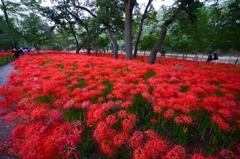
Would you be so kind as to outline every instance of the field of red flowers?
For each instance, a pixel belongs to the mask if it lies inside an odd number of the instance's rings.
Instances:
[[[98,57],[81,54],[56,53],[40,54],[31,53],[23,56],[15,61],[14,66],[17,72],[11,74],[9,82],[0,89],[0,93],[4,98],[0,103],[1,107],[6,111],[0,115],[8,115],[7,122],[15,121],[16,125],[12,133],[13,151],[24,158],[32,159],[75,158],[102,159],[106,158],[119,159],[155,159],[159,158],[168,159],[205,159],[214,159],[218,158],[231,159],[239,159],[240,153],[240,67],[228,64],[199,62],[175,59],[159,58],[157,64],[151,65],[146,63],[148,57],[139,57],[132,61],[125,61],[121,55],[119,60],[112,59],[112,54],[98,54]]]

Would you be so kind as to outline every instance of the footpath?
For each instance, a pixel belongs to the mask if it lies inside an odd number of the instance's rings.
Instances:
[[[7,139],[11,136],[11,133],[14,127],[14,125],[13,123],[9,124],[7,124],[3,121],[6,119],[6,116],[0,116],[0,144],[5,143]],[[14,69],[12,65],[10,65],[14,62],[11,62],[3,66],[0,66],[0,87],[2,87],[6,82],[7,84],[8,78],[9,76],[12,71],[14,71]],[[15,159],[15,158],[7,156],[6,157],[3,153],[2,155],[0,150],[0,159]],[[0,96],[0,100],[4,99],[2,98],[4,97]],[[0,114],[2,111],[1,106],[0,108]],[[10,153],[9,155],[11,155]]]

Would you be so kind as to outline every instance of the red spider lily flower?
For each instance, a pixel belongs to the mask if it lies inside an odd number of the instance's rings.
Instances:
[[[234,153],[231,151],[226,149],[222,149],[220,153],[219,151],[219,153],[223,159],[234,159],[235,157]]]
[[[157,138],[153,140],[148,140],[144,147],[145,150],[148,155],[153,158],[156,158],[160,156],[160,153],[165,153],[167,149],[167,145],[161,138]]]
[[[231,118],[233,116],[231,111],[230,110],[226,108],[221,108],[223,109],[219,109],[218,112],[220,114],[224,117],[227,118]]]
[[[140,148],[136,148],[138,149],[135,149],[133,155],[134,159],[149,159],[149,158],[145,152],[145,150]]]
[[[218,157],[210,156],[208,156],[207,159],[218,159]]]
[[[133,126],[133,125],[132,121],[128,119],[124,119],[122,122],[122,127],[124,131],[129,132],[132,130]]]
[[[183,123],[185,123],[189,125],[192,124],[192,117],[191,116],[183,115],[178,116],[182,119]]]
[[[200,154],[194,154],[192,158],[193,159],[206,159],[203,155],[199,153]]]
[[[114,125],[117,121],[117,119],[115,115],[109,115],[106,119],[106,123],[110,125],[110,126]]]
[[[96,109],[94,112],[92,117],[96,119],[94,120],[98,120],[103,119],[105,113],[103,109],[99,108],[100,109]]]
[[[65,158],[70,158],[74,156],[77,156],[77,150],[74,142],[70,140],[66,137],[60,137],[62,138],[57,140],[59,141],[57,142],[59,145],[59,154],[63,156]]]
[[[142,147],[143,143],[142,144],[143,137],[143,133],[140,131],[135,131],[133,135],[130,139],[130,146],[133,148]]]
[[[163,156],[163,159],[181,159],[181,158],[178,153],[178,152],[174,150],[170,150],[170,152],[169,150],[165,156]]]
[[[149,130],[144,132],[149,139],[153,139],[157,138],[157,134],[152,130]]]
[[[116,151],[112,143],[111,143],[107,141],[103,141],[101,144],[101,148],[102,152],[108,156],[112,157],[115,153]]]
[[[114,98],[114,95],[110,93],[110,94],[107,95],[107,98],[110,99]]]
[[[100,103],[104,101],[104,98],[103,97],[99,97],[97,101]]]
[[[40,121],[42,120],[43,122],[46,118],[47,112],[44,108],[36,107],[31,113],[30,118],[31,116],[31,120],[35,120]]]
[[[163,118],[169,119],[173,117],[174,115],[174,110],[170,109],[169,109],[165,111],[163,115],[165,117]]]
[[[24,124],[19,124],[17,125],[16,125],[12,132],[13,138],[23,139],[25,136],[25,134],[21,132],[24,132],[26,128],[26,125]]]
[[[215,122],[218,126],[220,128],[226,131],[230,131],[231,129],[230,125],[224,121],[221,117],[215,114],[212,114],[212,118],[211,118],[213,122]]]
[[[237,144],[236,147],[237,152],[240,154],[240,144]]]
[[[126,142],[127,136],[125,133],[121,133],[117,134],[115,137],[114,135],[113,142],[114,146],[119,147],[121,146]]]
[[[135,122],[136,124],[137,118],[135,114],[129,114],[127,118],[131,121],[134,126]]]
[[[158,114],[159,113],[160,113],[162,109],[159,105],[155,104],[153,106],[152,104],[153,110],[153,112]]]
[[[103,122],[101,122],[96,126],[98,127],[94,130],[93,137],[97,140],[95,141],[100,142],[104,140],[105,132],[106,129],[108,128],[107,123]]]
[[[150,98],[150,94],[149,93],[145,91],[145,92],[142,93],[142,97],[146,99],[149,99]]]
[[[128,114],[125,110],[122,110],[117,113],[117,114],[119,118],[127,118]]]
[[[186,156],[186,152],[185,148],[180,145],[174,145],[173,151],[174,149],[177,153],[178,151],[179,156],[184,157]]]
[[[132,106],[132,101],[128,100],[129,101],[124,102],[121,104],[121,108],[126,108],[126,109]]]
[[[176,116],[174,119],[174,121],[178,124],[180,124],[184,122],[181,118],[180,116]]]
[[[83,101],[81,104],[80,102],[78,107],[77,106],[78,103],[75,104],[76,109],[77,108],[87,108],[91,105],[91,103],[88,99],[87,101]]]
[[[51,110],[50,110],[48,114],[49,118],[49,119],[52,123],[57,122],[63,121],[62,120],[63,118],[61,112],[59,110],[55,110],[53,109]]]
[[[153,118],[151,118],[150,122],[154,123],[155,124],[159,123],[159,121],[157,119]]]

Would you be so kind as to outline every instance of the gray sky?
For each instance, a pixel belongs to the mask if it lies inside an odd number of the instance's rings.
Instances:
[[[165,1],[159,0],[153,0],[152,4],[154,5],[155,9],[158,9],[162,4],[163,6],[163,4],[168,6],[172,4],[173,4],[174,0],[163,0]],[[146,3],[149,1],[147,0],[137,0],[137,2],[141,4]],[[49,1],[50,0],[44,0],[46,1],[42,4],[45,6],[47,6],[51,4]]]

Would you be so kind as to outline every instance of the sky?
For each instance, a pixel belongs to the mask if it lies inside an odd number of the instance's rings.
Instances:
[[[165,5],[169,6],[173,4],[174,2],[174,0],[163,0],[165,1],[159,0],[153,0],[153,2],[152,3],[155,8],[156,9],[157,9],[162,5],[164,4]],[[148,0],[137,0],[138,3],[143,4],[143,3],[147,4]]]
[[[156,10],[157,9],[162,5],[163,5],[163,4],[168,6],[172,4],[173,4],[174,0],[163,0],[165,1],[159,0],[153,0],[153,2],[152,3]],[[149,0],[137,0],[138,3],[143,4],[145,3],[146,5],[148,1]],[[42,4],[45,6],[47,6],[51,4],[52,3],[48,2],[48,0],[44,0],[47,1]]]

